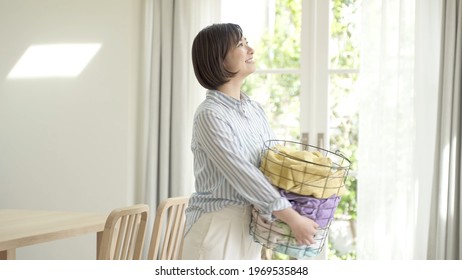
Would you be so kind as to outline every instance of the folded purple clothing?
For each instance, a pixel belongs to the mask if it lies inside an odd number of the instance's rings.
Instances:
[[[291,204],[293,209],[302,215],[307,217],[313,220],[318,224],[321,229],[327,227],[333,218],[337,207],[340,201],[341,197],[333,195],[325,199],[321,199],[310,196],[301,195],[293,193],[280,189],[279,191],[282,196],[286,197]]]

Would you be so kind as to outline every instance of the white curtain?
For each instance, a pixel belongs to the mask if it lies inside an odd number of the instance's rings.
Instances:
[[[435,176],[432,200],[432,210],[428,254],[428,259],[462,259],[462,225],[461,221],[462,205],[461,175],[462,169],[461,154],[462,122],[461,118],[462,74],[462,1],[456,0],[444,0],[443,5],[443,17],[442,40],[439,111],[438,110],[438,138],[436,149],[436,155],[437,163],[435,167]]]
[[[437,1],[427,0],[370,0],[362,1],[360,93],[358,171],[357,259],[426,259],[427,243],[435,134],[438,79],[439,31],[439,5]]]
[[[194,184],[192,157],[190,146],[193,114],[197,106],[205,97],[205,90],[200,87],[195,78],[192,67],[191,56],[191,48],[193,39],[199,30],[218,19],[220,9],[219,1],[209,0],[144,0],[144,35],[141,76],[141,92],[139,108],[140,117],[138,132],[139,137],[138,146],[138,163],[137,174],[139,190],[137,200],[146,203],[150,206],[152,221],[157,207],[160,201],[168,197],[188,195],[194,190]]]

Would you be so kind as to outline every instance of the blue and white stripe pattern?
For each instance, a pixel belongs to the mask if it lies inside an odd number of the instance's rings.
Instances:
[[[287,199],[282,197],[258,168],[260,163],[260,156],[263,149],[264,141],[275,138],[262,107],[242,92],[240,101],[218,91],[208,90],[206,98],[197,109],[194,119],[192,141],[191,146],[194,157],[195,186],[196,192],[191,196],[186,213],[186,233],[203,213],[217,211],[229,205],[253,205],[268,219],[272,220],[272,211],[281,210],[291,206]]]

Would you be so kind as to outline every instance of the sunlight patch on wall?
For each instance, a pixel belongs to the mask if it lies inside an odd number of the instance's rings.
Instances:
[[[64,77],[77,77],[98,51],[101,47],[101,44],[95,44],[60,44],[38,45],[33,45],[28,48],[7,76],[8,79],[33,78]]]

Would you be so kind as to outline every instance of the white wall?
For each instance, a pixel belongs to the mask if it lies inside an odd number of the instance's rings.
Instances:
[[[135,181],[134,176],[135,154],[134,150],[140,38],[142,17],[141,0],[0,0],[0,208],[26,208],[35,209],[85,211],[107,213],[113,208],[134,203]],[[102,47],[82,73],[77,78],[7,79],[8,73],[29,45],[49,43],[101,43]],[[84,236],[17,249],[17,259],[95,259],[95,235]]]

